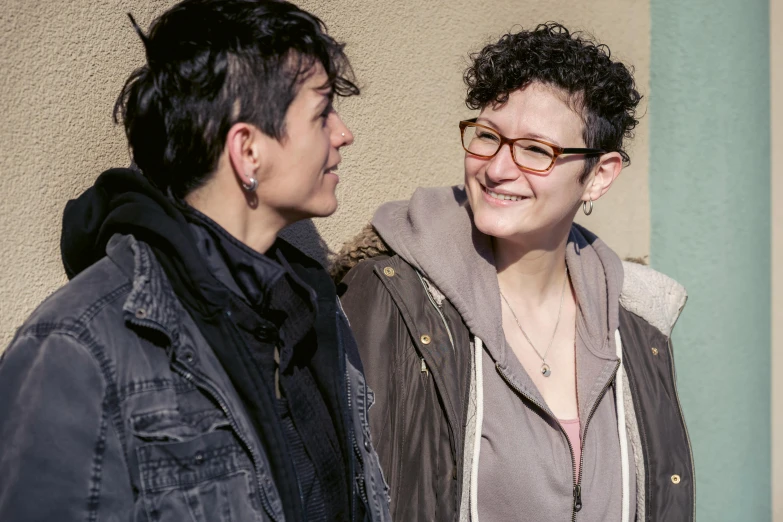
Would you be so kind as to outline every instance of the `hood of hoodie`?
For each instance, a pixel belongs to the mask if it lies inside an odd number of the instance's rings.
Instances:
[[[491,238],[476,229],[466,193],[462,186],[417,189],[409,201],[390,202],[380,207],[373,218],[372,225],[390,248],[432,281],[457,309],[471,332],[482,340],[493,359],[502,364],[506,364],[505,338],[501,323],[501,302],[491,242]],[[618,256],[593,234],[578,225],[573,225],[569,235],[566,253],[566,261],[579,305],[577,333],[593,354],[604,359],[614,359],[614,331],[619,327],[619,299],[623,283],[623,266]]]
[[[304,300],[314,307],[316,295],[290,268],[287,257],[302,263],[311,260],[279,238],[264,255],[254,251],[235,238],[206,216],[182,202],[166,196],[138,172],[130,169],[112,169],[99,176],[94,185],[77,198],[68,202],[64,211],[61,244],[62,261],[68,277],[72,278],[106,255],[106,247],[113,234],[131,234],[152,248],[179,296],[201,311],[221,312],[230,290],[256,310],[267,309],[269,288],[287,272],[304,293]]]
[[[188,226],[181,214],[168,199],[138,172],[130,169],[116,168],[102,173],[91,187],[84,191],[78,198],[68,201],[64,209],[60,243],[61,255],[66,275],[71,279],[105,256],[105,248],[114,233],[140,232],[144,235],[165,237],[167,233],[180,232],[168,238],[171,244],[187,250],[188,245],[193,245],[194,241],[188,241]]]
[[[68,277],[72,278],[105,256],[107,244],[114,234],[130,234],[146,243],[156,252],[156,256],[175,287],[179,289],[178,295],[185,304],[208,316],[219,313],[225,305],[228,292],[212,275],[203,261],[190,227],[180,208],[138,172],[130,169],[111,169],[100,175],[94,184],[76,199],[69,201],[65,207],[60,245],[63,264]]]

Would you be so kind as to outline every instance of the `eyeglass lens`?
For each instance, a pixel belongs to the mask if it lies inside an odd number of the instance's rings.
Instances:
[[[545,170],[549,168],[555,155],[554,150],[545,144],[532,140],[521,139],[514,142],[513,159],[519,166],[534,170]],[[463,147],[469,152],[478,156],[491,157],[497,153],[501,143],[500,135],[492,130],[483,127],[468,125],[464,128],[463,137]]]

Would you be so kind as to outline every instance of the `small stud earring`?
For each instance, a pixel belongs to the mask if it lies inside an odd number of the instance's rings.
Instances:
[[[345,133],[341,133],[341,137],[345,137]]]

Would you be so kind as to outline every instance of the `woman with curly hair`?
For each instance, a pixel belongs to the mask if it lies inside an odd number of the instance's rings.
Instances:
[[[549,521],[688,520],[694,519],[694,478],[690,445],[676,390],[670,334],[687,297],[681,285],[645,266],[624,262],[591,232],[573,222],[578,209],[588,215],[630,160],[623,146],[638,122],[636,108],[641,98],[629,68],[611,59],[608,47],[551,22],[503,37],[474,55],[465,76],[468,108],[480,110],[478,117],[458,123],[465,155],[464,186],[418,189],[409,201],[384,204],[354,243],[345,246],[333,274],[341,280],[342,303],[354,329],[376,403],[370,413],[371,430],[390,488],[395,520]]]

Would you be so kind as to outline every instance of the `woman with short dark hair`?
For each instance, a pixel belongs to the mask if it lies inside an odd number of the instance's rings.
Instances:
[[[629,68],[610,58],[608,48],[553,22],[503,37],[474,55],[465,76],[468,108],[480,110],[478,117],[459,123],[465,170],[464,186],[418,189],[409,201],[384,204],[375,215],[370,228],[343,249],[334,269],[341,281],[341,300],[356,335],[376,404],[371,413],[371,429],[391,489],[392,511],[395,520],[564,521],[692,520],[694,516],[694,482],[691,450],[676,391],[669,334],[687,298],[682,286],[647,267],[624,262],[594,234],[572,222],[578,209],[589,215],[630,159],[623,146],[637,123],[636,108],[641,98]]]
[[[0,361],[0,520],[311,521],[388,520],[388,496],[367,426],[368,394],[356,346],[330,279],[322,266],[276,236],[284,226],[305,218],[327,216],[335,212],[340,152],[354,138],[331,104],[335,96],[358,95],[342,45],[329,36],[321,20],[288,2],[269,0],[185,0],[159,16],[146,35],[132,20],[145,48],[147,62],[130,76],[121,93],[115,114],[124,124],[136,170],[116,169],[101,174],[94,186],[66,206],[61,245],[64,266],[71,281],[42,304],[21,327]]]

